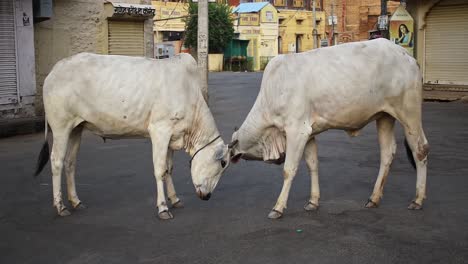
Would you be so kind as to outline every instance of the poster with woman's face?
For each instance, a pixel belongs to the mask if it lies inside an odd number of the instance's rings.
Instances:
[[[395,12],[392,16],[390,20],[390,40],[396,44],[404,47],[413,57],[413,49],[415,44],[414,41],[414,23],[413,19],[403,6],[400,6]]]

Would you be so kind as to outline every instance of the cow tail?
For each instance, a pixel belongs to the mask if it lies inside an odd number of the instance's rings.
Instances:
[[[43,169],[44,167],[48,162],[50,157],[49,153],[49,146],[47,138],[48,131],[48,127],[47,118],[45,115],[45,140],[44,142],[37,161],[36,168],[34,175],[34,177],[37,177]]]
[[[407,157],[411,164],[414,169],[416,169],[416,165],[413,154],[412,155],[412,151],[406,139],[405,138],[404,143],[406,150]]]

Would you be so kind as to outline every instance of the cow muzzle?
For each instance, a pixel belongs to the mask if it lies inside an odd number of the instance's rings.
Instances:
[[[197,190],[197,194],[198,196],[201,200],[205,200],[206,201],[210,199],[211,195],[211,193],[203,194],[205,193],[203,193],[199,190]]]

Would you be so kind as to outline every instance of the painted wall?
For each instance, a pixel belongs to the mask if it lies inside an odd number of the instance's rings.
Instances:
[[[175,2],[155,1],[151,1],[152,6],[154,7],[156,11],[155,20],[167,18],[172,17],[180,17],[188,15],[188,3]],[[171,20],[167,20],[156,22],[154,22],[154,32],[163,31],[185,31],[185,23],[183,19],[175,19]]]
[[[36,89],[37,93],[36,100],[36,113],[41,116],[43,112],[42,99],[42,87],[45,78],[57,61],[63,58],[82,52],[90,52],[102,54],[107,54],[107,39],[108,29],[107,18],[113,14],[113,6],[109,3],[105,5],[106,0],[82,0],[78,1],[58,0],[53,1],[53,15],[51,19],[38,23],[34,25],[34,42],[36,57],[36,81],[37,85]],[[153,23],[151,19],[145,20],[145,44],[147,57],[153,57],[154,53],[153,45],[154,41],[153,36]],[[149,0],[114,0],[113,3],[144,4],[151,4]]]
[[[271,5],[267,5],[261,10],[260,15],[260,29],[261,37],[259,45],[260,67],[262,70],[266,66],[267,62],[273,58],[273,57],[278,55],[278,13],[275,7]]]
[[[352,41],[360,41],[368,39],[368,31],[372,29],[377,21],[377,17],[381,14],[381,0],[323,0],[323,10],[325,11],[327,19],[327,31],[330,32],[331,27],[328,23],[328,18],[331,14],[331,4],[335,3],[333,12],[339,22],[335,26],[335,30],[338,34],[337,39],[337,43]],[[399,5],[399,1],[387,1],[387,10],[391,15]]]

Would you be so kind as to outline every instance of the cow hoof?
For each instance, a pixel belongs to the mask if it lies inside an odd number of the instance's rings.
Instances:
[[[414,202],[411,202],[409,206],[408,205],[407,209],[412,210],[420,210],[422,209],[422,205],[417,203],[413,201]]]
[[[304,207],[305,210],[308,211],[314,211],[318,210],[319,206],[318,205],[313,203],[309,201]]]
[[[365,208],[377,208],[379,206],[378,203],[373,202],[370,198],[365,205]]]
[[[268,218],[271,219],[277,219],[281,218],[283,214],[280,212],[273,209],[268,215]]]
[[[71,213],[68,209],[64,207],[59,213],[58,211],[58,215],[62,217],[69,216],[71,215]]]
[[[76,210],[82,210],[87,208],[88,207],[81,202],[80,202],[75,206],[73,206],[73,209]]]
[[[184,206],[183,202],[180,200],[179,199],[176,203],[172,204],[172,207],[175,208],[183,208]]]
[[[173,219],[173,216],[169,211],[165,210],[167,211],[163,211],[158,214],[159,218],[162,220],[166,220]]]

